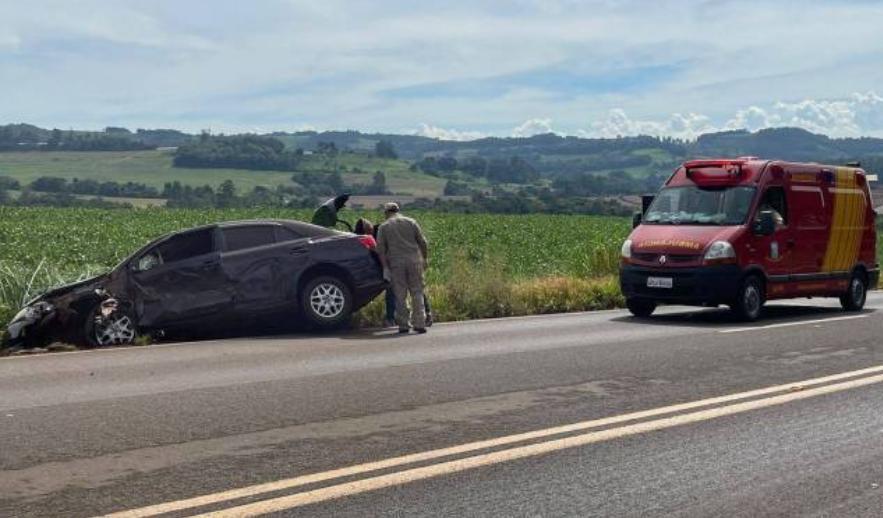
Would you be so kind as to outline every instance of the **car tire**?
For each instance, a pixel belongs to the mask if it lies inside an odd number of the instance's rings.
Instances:
[[[865,304],[867,295],[867,281],[862,273],[857,271],[851,276],[848,288],[846,293],[840,297],[841,304],[844,310],[849,311],[858,311],[862,310]]]
[[[639,318],[649,318],[655,310],[657,305],[654,301],[645,299],[633,298],[626,299],[626,306],[632,315]]]
[[[760,317],[765,300],[765,294],[763,284],[760,278],[755,275],[752,275],[745,278],[740,286],[736,300],[731,303],[730,306],[734,314],[741,320],[749,322],[755,321]]]
[[[347,284],[337,277],[324,275],[313,278],[305,283],[300,295],[301,306],[303,314],[309,323],[323,329],[332,329],[342,327],[349,323],[352,313],[354,302],[351,290]]]
[[[139,336],[136,321],[133,313],[127,308],[121,305],[108,316],[101,316],[102,304],[98,304],[89,311],[83,325],[83,341],[90,347],[97,347],[124,346],[134,344]]]

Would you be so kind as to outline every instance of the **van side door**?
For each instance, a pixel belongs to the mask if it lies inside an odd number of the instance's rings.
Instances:
[[[816,282],[822,269],[827,247],[831,214],[832,209],[828,194],[823,189],[818,168],[793,166],[787,171],[788,183],[788,203],[794,230],[793,238],[795,242],[792,275],[792,280],[799,283],[806,282]]]

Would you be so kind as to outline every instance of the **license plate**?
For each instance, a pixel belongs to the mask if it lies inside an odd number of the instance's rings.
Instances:
[[[673,288],[673,279],[665,277],[647,277],[647,287],[654,288]]]

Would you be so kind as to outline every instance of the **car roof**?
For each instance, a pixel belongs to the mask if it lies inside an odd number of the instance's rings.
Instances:
[[[289,227],[304,234],[313,235],[330,235],[336,233],[340,233],[340,231],[297,220],[266,218],[259,219],[237,220],[219,222],[215,224],[196,228],[208,228],[214,226],[224,228],[259,225],[277,225]]]
[[[298,233],[307,236],[329,236],[337,234],[343,234],[344,232],[337,230],[315,225],[301,221],[284,219],[261,218],[261,219],[233,220],[201,225],[170,232],[159,237],[146,244],[137,250],[133,255],[136,255],[148,247],[153,246],[161,242],[174,236],[186,233],[217,228],[232,228],[244,226],[261,225],[276,225],[289,227]]]

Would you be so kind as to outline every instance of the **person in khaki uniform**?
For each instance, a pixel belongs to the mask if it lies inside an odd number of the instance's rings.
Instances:
[[[428,264],[428,245],[420,227],[415,220],[401,215],[399,207],[396,203],[386,203],[385,208],[386,221],[379,226],[377,237],[377,248],[384,270],[384,277],[391,282],[396,301],[396,320],[400,333],[408,333],[412,324],[415,331],[422,334],[426,332],[426,318],[424,300],[424,272]],[[407,298],[410,294],[410,311]]]

